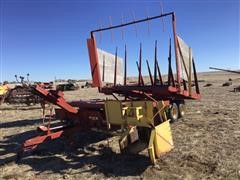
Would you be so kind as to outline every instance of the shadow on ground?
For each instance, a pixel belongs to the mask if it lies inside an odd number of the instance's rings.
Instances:
[[[32,119],[34,120],[27,119],[23,119],[25,120],[10,121],[5,122],[0,124],[0,128],[2,129],[3,128],[16,128],[20,127],[29,126],[33,125],[38,124],[43,121],[41,120],[43,119]]]
[[[19,110],[24,111],[35,110],[42,109],[42,107],[40,106],[34,106],[22,105],[22,103],[20,107],[19,105],[17,106],[18,105],[14,106],[15,105],[5,107],[1,107],[0,110],[2,111],[6,111]]]
[[[21,147],[21,145],[24,141],[37,135],[37,131],[33,130],[9,136],[5,136],[0,142],[1,149],[0,154],[0,166],[10,163],[15,162],[19,165],[29,165],[33,169],[39,173],[50,171],[56,173],[64,173],[70,169],[77,170],[77,173],[91,172],[92,173],[102,173],[106,176],[129,176],[140,175],[149,165],[149,161],[148,157],[141,155],[137,155],[121,154],[113,152],[111,148],[101,144],[94,146],[89,146],[89,145],[109,138],[112,135],[105,133],[92,131],[79,133],[75,138],[76,139],[74,147],[70,146],[66,139],[62,137],[56,140],[48,141],[41,145],[32,153],[23,157],[18,161],[16,161],[16,153]],[[34,120],[24,120],[11,123],[1,124],[1,128],[24,126],[40,120],[38,119]]]
[[[81,173],[90,172],[93,174],[98,173],[102,173],[106,176],[134,176],[142,174],[146,169],[149,165],[149,160],[146,156],[140,155],[126,155],[128,154],[123,155],[112,152],[111,148],[107,147],[103,147],[99,152],[99,154],[95,155],[86,153],[83,151],[68,152],[64,152],[66,156],[66,160],[53,154],[49,153],[49,155],[42,155],[41,158],[37,157],[31,157],[23,158],[18,164],[26,164],[32,167],[34,170],[39,172],[39,174],[45,171],[50,171],[54,173],[64,173],[67,169],[76,170],[83,169],[79,172],[78,170],[76,173]]]

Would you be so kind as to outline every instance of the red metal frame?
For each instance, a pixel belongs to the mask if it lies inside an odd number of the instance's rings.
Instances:
[[[40,130],[44,133],[44,134],[37,136],[33,138],[27,140],[23,143],[21,148],[18,153],[19,159],[23,153],[29,151],[31,151],[38,147],[38,145],[43,143],[48,140],[53,140],[58,138],[62,136],[68,136],[66,137],[72,136],[76,133],[83,129],[82,128],[81,126],[74,126],[70,127],[66,126],[61,126],[50,129],[46,129],[43,127],[37,128]]]
[[[196,89],[196,93],[194,92],[189,93],[184,82],[181,82],[180,75],[181,69],[179,59],[176,30],[176,20],[175,15],[172,11],[171,13],[164,14],[150,18],[140,20],[97,30],[91,32],[91,38],[87,40],[87,42],[89,53],[91,70],[93,82],[93,86],[98,87],[101,93],[112,95],[117,98],[114,93],[125,96],[125,100],[123,102],[133,99],[144,99],[149,98],[155,103],[160,100],[163,100],[167,107],[170,105],[172,101],[176,100],[191,99],[199,99],[201,98],[198,85],[196,71],[194,61],[193,62],[193,69]],[[142,22],[158,18],[164,17],[166,16],[172,16],[172,23],[174,39],[177,74],[177,83],[174,80],[171,64],[171,42],[169,49],[169,67],[168,82],[166,83],[162,82],[160,70],[156,59],[157,49],[155,44],[155,52],[154,79],[152,76],[150,68],[148,68],[151,81],[151,85],[144,85],[143,78],[141,72],[141,47],[140,50],[140,56],[139,63],[137,63],[139,72],[139,79],[138,84],[132,85],[128,85],[126,82],[126,49],[125,52],[125,68],[124,85],[116,85],[116,60],[115,63],[114,82],[113,86],[103,86],[103,82],[101,80],[96,41],[94,36],[94,32],[98,32]],[[56,118],[67,121],[62,126],[50,127],[51,117],[47,126],[43,125],[38,128],[43,134],[27,140],[23,143],[20,154],[26,151],[34,149],[40,144],[46,141],[58,138],[62,136],[70,136],[79,131],[87,130],[91,128],[108,129],[109,125],[105,117],[104,102],[103,100],[83,101],[66,102],[61,91],[47,90],[37,85],[34,89],[44,100],[60,107],[62,109],[55,109]],[[160,84],[157,83],[157,71],[159,76]],[[183,83],[184,89],[180,88]],[[117,52],[115,56],[117,58]],[[112,125],[111,128],[115,128]]]
[[[91,60],[90,62],[92,78],[93,80],[92,82],[94,87],[98,87],[100,88],[102,87],[102,83],[100,75],[100,70],[98,60],[97,50],[96,41],[94,37],[94,35],[92,35],[90,39],[87,40],[87,43],[89,52],[89,56]]]
[[[49,122],[47,125],[43,124],[44,125],[38,127],[38,130],[41,131],[41,135],[32,138],[25,141],[22,146],[21,150],[19,152],[19,157],[23,153],[27,151],[35,149],[38,145],[48,140],[56,139],[62,136],[70,136],[79,131],[89,130],[90,128],[108,129],[108,124],[105,117],[104,106],[104,101],[97,100],[91,101],[74,101],[69,103],[65,101],[63,97],[63,93],[59,91],[51,90],[46,90],[41,87],[37,85],[34,89],[44,100],[56,105],[62,109],[55,109],[55,114],[56,112],[55,118],[66,121],[60,126],[55,127],[51,127],[50,123],[52,119],[52,116],[49,117]]]
[[[179,49],[179,48],[177,44],[177,40],[176,25],[176,17],[174,12],[172,15],[172,24],[173,30],[174,42],[175,50],[176,66],[177,67],[176,70],[177,74],[178,90],[180,93],[181,89],[181,80],[180,76],[181,68],[179,58],[179,53],[178,55]]]
[[[34,88],[37,93],[42,97],[44,97],[45,100],[52,103],[53,104],[57,105],[62,108],[69,112],[73,113],[77,113],[78,112],[77,109],[76,109],[67,103],[63,97],[64,93],[60,91],[50,90],[49,91],[45,89],[38,85]]]
[[[179,57],[179,48],[176,30],[176,17],[174,12],[170,12],[162,15],[131,22],[119,25],[109,27],[91,31],[91,37],[87,40],[88,44],[89,57],[90,61],[92,75],[93,85],[94,86],[99,88],[99,92],[106,94],[113,94],[114,93],[125,96],[125,99],[130,98],[141,98],[143,95],[135,92],[142,92],[147,93],[157,100],[169,99],[200,99],[201,97],[199,90],[195,65],[193,60],[193,70],[196,88],[196,92],[191,92],[187,89],[186,82],[181,80],[181,69]],[[174,41],[174,45],[176,65],[176,81],[175,83],[171,65],[171,42],[170,40],[169,55],[169,68],[168,81],[165,85],[161,80],[161,84],[156,84],[157,66],[159,72],[160,80],[162,79],[161,76],[157,60],[156,59],[156,44],[155,47],[154,82],[152,76],[151,71],[147,62],[149,74],[151,81],[151,86],[144,85],[142,78],[141,71],[141,59],[142,55],[141,46],[140,44],[140,58],[137,64],[139,72],[138,81],[138,85],[130,85],[126,84],[126,48],[125,51],[125,64],[124,81],[124,85],[120,85],[116,86],[115,83],[111,86],[105,86],[101,79],[100,75],[99,60],[97,54],[97,46],[94,34],[95,32],[99,32],[130,25],[147,21],[154,19],[161,18],[167,16],[172,16],[172,25]],[[116,77],[116,73],[114,73],[114,80]],[[181,85],[183,84],[183,90]]]

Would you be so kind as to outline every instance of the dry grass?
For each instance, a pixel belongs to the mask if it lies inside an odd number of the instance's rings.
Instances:
[[[234,86],[240,85],[239,76],[233,74],[219,73],[204,73],[199,75],[199,79],[206,81],[200,84],[203,99],[200,101],[187,101],[188,111],[185,117],[172,125],[172,130],[175,147],[172,151],[159,159],[157,165],[149,166],[145,151],[140,155],[133,156],[127,155],[119,155],[117,148],[117,137],[111,137],[107,134],[94,132],[89,134],[83,133],[76,137],[77,145],[74,149],[69,146],[62,138],[40,146],[38,150],[32,154],[25,157],[20,162],[15,162],[15,155],[22,142],[36,133],[35,128],[41,124],[41,110],[39,106],[29,107],[17,107],[5,105],[0,107],[0,179],[100,179],[104,178],[149,179],[157,178],[164,179],[240,179],[240,93],[231,92]],[[81,89],[77,91],[65,93],[67,100],[74,100],[94,98],[103,98],[103,96],[98,94],[96,89]],[[233,78],[233,86],[225,87],[220,86],[230,78]],[[212,87],[202,87],[207,83],[213,83]]]

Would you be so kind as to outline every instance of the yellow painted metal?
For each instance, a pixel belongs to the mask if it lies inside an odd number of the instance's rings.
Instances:
[[[156,160],[156,158],[158,158],[162,155],[170,151],[174,147],[173,144],[172,136],[170,126],[169,120],[155,127],[151,132],[148,148],[148,151],[150,159],[153,164],[155,164]]]
[[[124,124],[133,126],[150,127],[153,125],[153,102],[151,101],[137,101],[125,102],[124,105],[119,101],[113,100],[106,100],[105,103],[105,111],[107,119],[107,121],[111,124],[120,125],[124,125]]]
[[[119,140],[120,149],[121,151],[127,147],[130,143],[133,143],[137,141],[139,137],[138,136],[137,130],[136,127],[130,127],[125,131],[124,131]]]
[[[0,85],[0,95],[3,95],[7,93],[8,91],[8,86],[6,85]]]
[[[173,143],[171,131],[170,126],[169,120],[168,120],[155,127],[155,131],[154,144],[155,154],[158,159],[162,154],[163,154],[170,151],[173,147]]]
[[[143,118],[142,111],[141,113],[142,107],[138,106],[140,107],[124,107],[123,110],[123,115],[127,115],[125,116],[133,118],[139,120],[141,119],[139,118]]]
[[[121,151],[132,143],[137,141],[136,137],[139,138],[138,135],[133,136],[134,142],[129,142],[130,136],[134,127],[136,130],[136,127],[142,127],[150,132],[148,144],[148,150],[150,159],[152,163],[155,163],[156,159],[160,157],[160,155],[170,151],[173,147],[173,142],[172,137],[169,120],[167,120],[166,114],[164,108],[164,103],[161,101],[156,103],[152,101],[134,101],[126,102],[122,103],[121,101],[111,100],[105,100],[105,109],[107,121],[111,124],[117,125],[121,125],[125,130],[122,135],[119,141]],[[154,120],[158,114],[162,122],[155,123]],[[138,142],[141,143],[141,141]]]
[[[154,141],[156,133],[154,128],[151,132],[150,139],[149,138],[148,152],[150,159],[150,160],[154,165],[156,161],[155,155],[155,152]]]
[[[119,140],[119,144],[121,152],[127,147],[129,143],[128,139],[128,135],[131,130],[130,128],[126,131],[124,131]]]
[[[120,101],[112,100],[106,100],[105,103],[105,108],[106,118],[108,122],[108,123],[116,125],[123,125],[124,123],[123,117],[122,114],[122,106]]]

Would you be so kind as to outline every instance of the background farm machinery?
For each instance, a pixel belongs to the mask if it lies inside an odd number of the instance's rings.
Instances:
[[[212,67],[209,67],[209,69],[217,70],[222,71],[233,73],[238,74],[240,74],[240,71],[237,71],[225,69]]]
[[[240,71],[237,71],[225,69],[217,68],[213,67],[209,67],[209,69],[217,70],[227,72],[236,74],[240,74]],[[234,81],[230,78],[229,77],[229,81],[224,83],[223,86],[227,86],[232,85],[232,81]],[[236,92],[240,92],[240,85],[236,85],[238,86],[234,87],[233,91]]]
[[[19,85],[17,85],[13,88],[9,90],[8,94],[5,99],[5,102],[9,104],[24,104],[28,105],[40,103],[41,102],[41,98],[35,94],[33,93],[33,89],[31,88],[35,87],[29,83],[29,78],[28,80],[29,74],[27,74],[27,81],[24,81],[24,77],[22,76],[18,77],[22,80],[19,81],[17,75],[15,75],[17,81]]]
[[[25,104],[29,106],[30,105],[32,105],[40,103],[43,101],[35,92],[35,90],[34,90],[37,85],[40,86],[45,89],[49,89],[49,90],[53,88],[53,82],[45,83],[38,82],[33,84],[30,83],[29,78],[29,74],[27,74],[27,80],[23,80],[26,79],[22,76],[18,77],[20,78],[20,82],[19,80],[17,76],[18,75],[15,75],[16,81],[18,84],[13,88],[8,87],[8,83],[6,83],[0,87],[3,89],[5,89],[6,90],[2,90],[1,97],[1,103],[0,104],[4,103],[4,102],[8,104],[20,105]]]
[[[6,96],[7,96],[9,91],[9,87],[7,85],[8,82],[5,81],[5,83],[4,81],[2,85],[0,85],[0,106],[5,100]]]
[[[18,84],[13,88],[9,88],[7,84],[4,85],[7,87],[8,87],[6,92],[3,94],[2,103],[13,104],[24,104],[29,105],[39,103],[41,100],[41,98],[35,94],[34,94],[32,89],[33,87],[29,82],[28,76],[30,75],[28,73],[27,76],[27,81],[24,81],[24,77],[22,76],[20,76],[20,82],[18,79],[16,74],[15,77]]]
[[[64,136],[71,138],[76,132],[92,129],[110,130],[121,129],[119,144],[121,152],[128,152],[137,153],[147,148],[151,162],[155,163],[157,157],[169,151],[173,148],[173,143],[169,121],[174,121],[183,116],[185,112],[184,99],[191,99],[197,100],[201,98],[198,84],[196,70],[191,50],[176,33],[176,16],[173,12],[151,17],[114,26],[98,29],[91,32],[91,36],[87,41],[92,77],[92,86],[97,87],[100,93],[107,95],[112,95],[114,99],[78,101],[66,102],[61,91],[53,90],[46,90],[38,85],[34,88],[37,94],[47,102],[49,102],[59,107],[55,109],[55,114],[53,117],[53,109],[50,107],[50,115],[45,117],[45,110],[43,114],[44,124],[37,129],[42,132],[39,135],[24,142],[18,156],[27,151],[32,150],[45,141],[55,139]],[[174,46],[176,66],[176,77],[174,77],[173,69],[171,64],[172,56],[171,40],[169,41],[168,72],[167,81],[163,83],[157,53],[157,43],[155,43],[154,58],[154,67],[153,76],[147,60],[147,67],[151,84],[144,83],[142,72],[142,49],[140,45],[139,60],[137,63],[138,75],[138,83],[127,84],[127,50],[125,45],[123,79],[119,78],[119,62],[121,59],[117,56],[117,52],[113,55],[97,48],[97,43],[94,34],[98,32],[106,31],[140,23],[148,22],[155,19],[163,18],[169,16],[171,17],[172,32],[174,41]],[[62,120],[62,125],[52,127],[51,123],[54,118]],[[106,59],[112,62],[113,66],[108,67]],[[194,81],[195,89],[191,86]],[[110,76],[112,80],[107,80]]]
[[[59,84],[56,86],[56,90],[61,91],[71,91],[79,89],[79,85],[73,80],[68,80],[67,83],[63,83]]]

